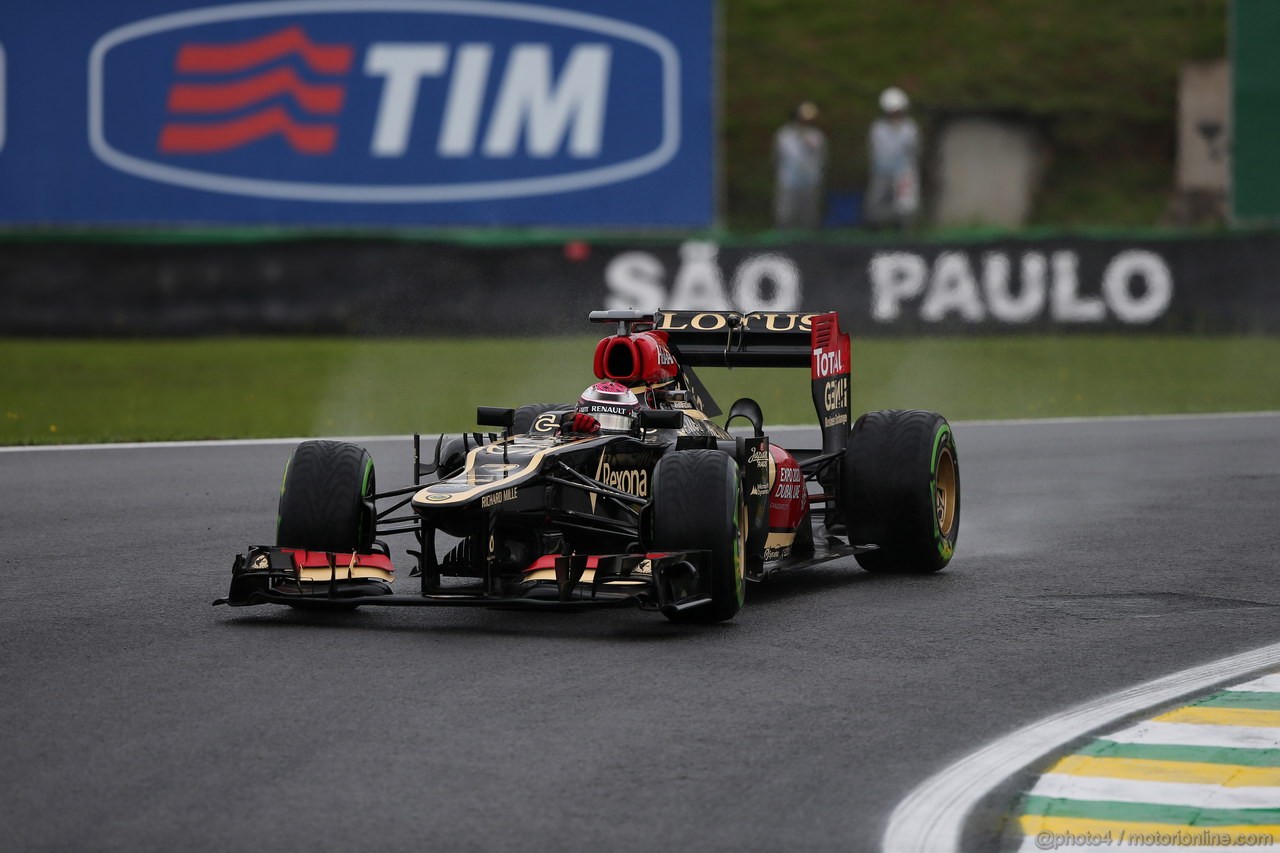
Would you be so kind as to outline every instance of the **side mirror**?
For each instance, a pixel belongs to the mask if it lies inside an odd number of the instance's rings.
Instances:
[[[484,406],[478,406],[476,420],[477,425],[501,427],[508,433],[513,429],[515,409],[507,408]]]
[[[639,425],[641,429],[680,429],[683,424],[684,413],[679,410],[641,409],[638,416]]]

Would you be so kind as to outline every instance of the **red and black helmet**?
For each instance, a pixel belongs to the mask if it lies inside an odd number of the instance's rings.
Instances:
[[[576,412],[589,415],[599,422],[601,432],[610,433],[632,433],[641,405],[635,394],[622,384],[611,381],[603,381],[590,386],[583,392],[578,401]]]

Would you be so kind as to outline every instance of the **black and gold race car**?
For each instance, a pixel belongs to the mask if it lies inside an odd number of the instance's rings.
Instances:
[[[286,462],[275,545],[251,547],[234,560],[229,596],[216,602],[238,606],[270,603],[317,609],[379,605],[570,609],[625,605],[660,611],[674,621],[714,622],[733,618],[743,604],[748,583],[773,573],[850,556],[870,572],[925,573],[942,569],[952,557],[959,526],[959,467],[952,429],[940,414],[922,411],[878,411],[850,420],[850,343],[835,314],[598,311],[590,319],[615,327],[595,349],[595,376],[628,386],[644,404],[634,429],[625,433],[581,435],[566,430],[573,405],[544,403],[512,408],[480,407],[476,423],[502,431],[440,438],[427,462],[420,436],[414,436],[414,486],[377,494],[373,460],[362,446],[336,441],[303,441]],[[771,443],[759,404],[746,397],[731,404],[723,426],[712,419],[721,413],[695,372],[694,367],[809,367],[821,441],[819,448],[786,450]],[[384,536],[414,536],[413,593],[393,593],[394,568]],[[731,435],[726,426],[744,420],[750,434]]]

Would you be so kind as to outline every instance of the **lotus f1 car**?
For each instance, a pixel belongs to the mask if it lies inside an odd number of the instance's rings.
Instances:
[[[850,423],[850,343],[835,314],[598,311],[590,318],[614,328],[594,349],[594,375],[629,386],[644,405],[630,433],[578,435],[560,427],[574,406],[548,403],[478,410],[477,423],[499,431],[440,439],[427,462],[420,437],[414,436],[414,486],[377,494],[373,460],[364,448],[346,442],[306,441],[294,450],[285,468],[275,545],[253,546],[235,558],[229,595],[217,602],[234,606],[276,604],[315,609],[349,609],[363,605],[453,606],[546,609],[635,606],[659,611],[674,621],[716,622],[732,618],[743,607],[748,581],[848,556],[872,572],[921,573],[941,570],[952,558],[959,526],[959,470],[954,436],[942,415],[923,411],[873,411]],[[759,404],[745,397],[731,404],[723,426],[712,419],[721,413],[693,368],[808,367],[821,437],[820,448],[784,449],[771,442]],[[413,536],[416,586],[411,594],[392,592],[393,565],[384,536]],[[733,435],[725,427],[744,420],[750,435]]]

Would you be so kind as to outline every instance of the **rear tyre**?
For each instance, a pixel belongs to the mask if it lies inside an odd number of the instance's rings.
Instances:
[[[843,490],[851,544],[877,544],[880,549],[857,555],[856,560],[865,570],[884,573],[921,574],[942,570],[953,556],[960,520],[960,478],[954,437],[946,419],[933,411],[878,411],[863,415],[854,423],[845,460]]]
[[[373,549],[376,519],[374,495],[376,488],[373,459],[365,449],[355,444],[333,441],[306,441],[297,447],[286,465],[280,497],[276,542],[277,546],[332,552],[369,552]]]
[[[745,595],[745,515],[738,466],[728,454],[714,450],[688,450],[669,454],[660,459],[654,469],[651,517],[651,548],[660,551],[705,550],[710,551],[710,566],[701,570],[710,572],[711,603],[669,617],[676,622],[718,622],[733,618],[742,607]]]

